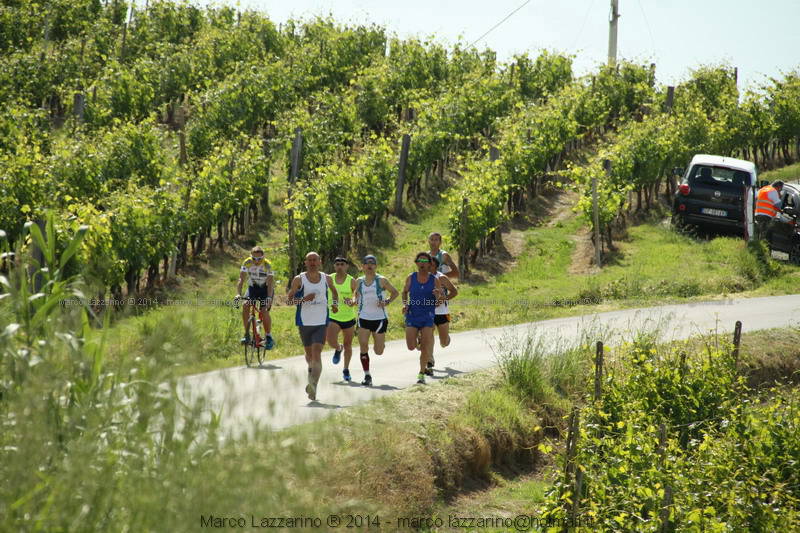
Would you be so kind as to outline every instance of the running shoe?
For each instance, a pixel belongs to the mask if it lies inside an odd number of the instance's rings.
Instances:
[[[417,384],[425,384],[425,376],[423,373],[419,373],[418,375]]]
[[[367,386],[372,386],[372,378],[370,374],[366,374],[364,380],[362,381],[362,385]]]
[[[248,332],[244,337],[240,340],[241,344],[246,344],[250,343],[250,337]]]
[[[332,361],[333,364],[338,364],[340,361],[341,354],[342,350],[341,347],[335,350]]]
[[[344,369],[343,372],[343,377],[344,381],[349,382],[352,380],[349,369]]]
[[[312,384],[309,383],[306,387],[305,390],[310,400],[315,401],[316,399],[316,387]]]
[[[275,347],[275,343],[273,337],[269,334],[267,334],[265,343],[265,347],[267,350],[271,350]]]

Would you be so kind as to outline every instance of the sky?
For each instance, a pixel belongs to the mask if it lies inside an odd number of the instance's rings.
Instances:
[[[277,24],[292,18],[304,18],[329,14],[342,23],[376,23],[402,38],[413,36],[424,38],[432,36],[442,44],[471,43],[516,9],[521,8],[507,20],[476,43],[479,48],[488,47],[496,51],[500,60],[507,60],[517,53],[536,54],[543,49],[573,54],[576,74],[585,74],[607,61],[610,0],[357,0],[240,0],[213,2],[263,11]],[[756,88],[768,82],[770,77],[782,77],[782,73],[800,69],[800,0],[619,0],[618,58],[656,64],[656,77],[661,84],[674,85],[687,78],[694,67],[724,63],[738,68],[740,88]]]

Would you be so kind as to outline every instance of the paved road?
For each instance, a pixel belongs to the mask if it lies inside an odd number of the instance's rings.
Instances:
[[[354,382],[349,384],[341,380],[342,365],[331,365],[332,349],[323,351],[323,372],[319,384],[316,402],[308,401],[305,391],[307,368],[303,355],[270,361],[261,368],[234,367],[182,378],[179,388],[181,397],[188,402],[204,397],[210,408],[221,415],[223,429],[239,433],[253,427],[253,423],[278,429],[324,417],[333,411],[374,399],[414,385],[418,368],[418,352],[408,352],[404,341],[387,342],[385,353],[380,356],[371,355],[371,371],[375,385],[369,389],[358,384],[363,376],[356,347],[351,366]],[[503,336],[534,333],[554,347],[559,342],[575,342],[583,330],[603,331],[602,338],[591,339],[612,343],[631,335],[632,331],[648,331],[658,326],[663,340],[681,339],[711,330],[732,331],[737,320],[743,321],[743,332],[797,324],[800,319],[800,295],[782,296],[694,303],[617,311],[529,323],[512,326],[454,333],[449,348],[435,350],[435,379],[427,378],[431,384],[444,377],[491,367],[497,363],[491,347],[496,347]]]

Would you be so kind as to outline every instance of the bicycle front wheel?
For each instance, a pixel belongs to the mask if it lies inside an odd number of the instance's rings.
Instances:
[[[259,346],[256,347],[256,352],[259,365],[260,366],[262,365],[266,357],[266,349],[259,345]]]
[[[256,348],[256,339],[255,335],[256,333],[255,322],[251,316],[250,322],[252,326],[250,329],[252,330],[252,334],[250,340],[244,344],[244,350],[245,360],[247,367],[251,367],[255,362],[257,356],[255,352]]]
[[[244,343],[244,352],[245,360],[247,367],[251,367],[255,360],[256,356],[254,352],[255,349],[253,345],[252,341]]]

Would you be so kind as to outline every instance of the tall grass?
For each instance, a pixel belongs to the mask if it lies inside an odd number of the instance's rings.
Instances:
[[[181,405],[160,354],[167,350],[178,350],[169,342],[174,334],[191,335],[191,322],[177,320],[164,327],[152,327],[136,359],[110,361],[105,357],[114,340],[103,334],[90,334],[90,311],[84,307],[59,305],[63,298],[81,297],[81,280],[64,276],[64,268],[83,236],[79,234],[60,244],[50,221],[43,235],[35,226],[30,230],[33,241],[45,252],[42,265],[34,264],[27,255],[16,253],[32,266],[31,276],[23,265],[15,267],[7,277],[0,277],[5,321],[0,331],[0,531],[193,531],[200,528],[201,516],[260,518],[264,516],[320,516],[334,506],[319,500],[320,489],[314,481],[323,469],[320,452],[309,448],[308,441],[287,439],[279,434],[258,431],[253,438],[236,441],[222,438],[213,419],[205,423],[205,404]],[[196,357],[198,353],[172,353],[171,361]],[[41,290],[34,291],[29,280],[41,277]],[[335,503],[339,510],[355,504]]]
[[[508,386],[524,399],[535,405],[550,404],[556,406],[563,406],[565,400],[578,400],[587,388],[587,381],[594,356],[595,341],[611,337],[611,330],[594,321],[579,325],[575,336],[571,339],[561,336],[548,335],[541,331],[531,330],[523,334],[511,333],[504,335],[494,348],[495,356],[504,379]]]

